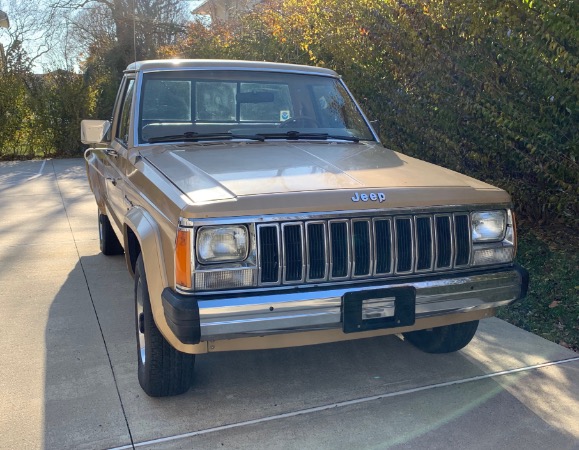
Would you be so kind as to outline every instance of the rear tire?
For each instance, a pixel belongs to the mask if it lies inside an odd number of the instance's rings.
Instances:
[[[423,351],[429,353],[449,353],[457,351],[465,347],[471,341],[475,334],[478,326],[479,320],[437,327],[430,329],[403,333],[404,339]]]
[[[135,296],[136,330],[138,357],[138,379],[143,390],[151,397],[160,397],[178,395],[186,392],[190,386],[194,368],[195,356],[178,351],[168,343],[157,328],[152,314],[147,281],[141,253],[137,259],[135,271]]]
[[[107,216],[99,212],[98,215],[99,237],[100,249],[103,254],[108,256],[115,255],[123,254],[124,250],[121,245],[113,229]]]

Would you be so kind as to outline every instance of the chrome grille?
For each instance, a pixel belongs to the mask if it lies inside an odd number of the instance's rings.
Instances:
[[[257,225],[259,269],[260,285],[270,285],[308,283],[401,275],[449,270],[469,265],[471,251],[469,213],[443,213],[365,218],[332,219],[262,224]]]

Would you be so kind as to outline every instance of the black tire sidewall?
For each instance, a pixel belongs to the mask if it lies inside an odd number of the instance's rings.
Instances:
[[[433,328],[432,330],[420,330],[411,332],[403,333],[404,338],[419,349],[427,353],[449,353],[457,351],[465,347],[473,338],[478,328],[479,320],[460,323]]]
[[[99,244],[101,252],[105,255],[109,256],[114,255],[118,255],[124,253],[123,249],[119,242],[117,237],[113,230],[107,215],[103,214],[99,212],[98,215],[99,237]]]
[[[137,343],[138,375],[139,382],[144,391],[151,397],[160,397],[176,395],[186,392],[189,388],[194,369],[195,355],[182,353],[169,344],[156,326],[152,312],[147,280],[142,255],[141,253],[137,259],[135,270],[134,300],[135,314],[135,328]],[[137,298],[140,280],[142,290],[145,351],[145,362],[142,363],[139,352],[139,320],[137,314]]]

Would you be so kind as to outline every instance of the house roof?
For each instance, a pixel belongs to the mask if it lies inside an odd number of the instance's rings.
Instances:
[[[194,14],[206,15],[210,15],[209,4],[208,6],[209,0],[203,0],[200,4],[193,8],[191,12]]]
[[[0,28],[9,28],[9,26],[10,26],[8,17],[6,13],[2,11],[0,11]]]

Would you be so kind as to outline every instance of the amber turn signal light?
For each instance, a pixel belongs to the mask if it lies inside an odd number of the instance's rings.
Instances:
[[[191,287],[191,240],[190,231],[185,229],[179,229],[177,233],[176,240],[175,265],[175,278],[176,284],[182,287],[189,288]]]

